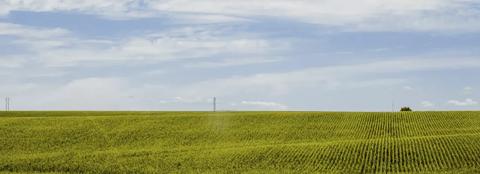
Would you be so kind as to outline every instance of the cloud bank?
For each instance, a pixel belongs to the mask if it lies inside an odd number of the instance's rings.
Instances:
[[[422,0],[416,1],[394,0],[324,0],[320,1],[308,0],[291,1],[287,0],[227,0],[223,1],[209,0],[190,1],[184,0],[107,0],[103,1],[83,0],[49,0],[45,1],[25,0],[2,0],[0,4],[0,54],[0,95],[11,96],[26,109],[179,109],[201,110],[210,107],[212,96],[217,96],[222,102],[218,104],[225,109],[293,110],[300,109],[321,109],[348,110],[390,108],[392,99],[400,105],[411,106],[413,102],[423,109],[476,107],[478,95],[473,91],[480,86],[471,76],[477,73],[480,66],[478,49],[480,22],[479,2],[471,0]],[[468,98],[464,100],[445,101],[452,98]],[[447,79],[456,83],[444,84]]]
[[[211,0],[190,1],[186,0],[105,0],[100,2],[92,0],[74,0],[70,1],[56,0],[43,1],[27,0],[3,0],[0,5],[0,14],[7,15],[13,11],[38,11],[42,12],[59,11],[70,11],[80,13],[93,14],[115,19],[142,18],[166,15],[178,16],[190,22],[201,21],[209,22],[213,21],[222,22],[243,19],[249,19],[254,20],[260,17],[267,17],[282,18],[322,25],[335,26],[348,26],[349,30],[382,31],[417,30],[423,31],[442,30],[478,31],[480,29],[479,18],[480,14],[478,10],[471,7],[479,4],[472,0],[420,0],[416,1],[394,0],[325,0],[321,1],[311,0],[300,0],[296,1],[284,0],[246,0],[242,1],[232,0],[217,1]]]

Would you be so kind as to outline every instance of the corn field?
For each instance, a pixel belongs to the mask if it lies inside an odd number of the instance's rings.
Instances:
[[[145,112],[2,112],[0,116],[0,172],[15,173],[178,173],[363,173],[480,173],[480,112],[418,112],[396,113],[338,112]]]

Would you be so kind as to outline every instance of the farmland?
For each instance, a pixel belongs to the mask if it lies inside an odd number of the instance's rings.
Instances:
[[[41,172],[50,173],[222,173],[242,172],[259,173],[271,172],[294,173],[303,172],[338,173],[480,173],[480,112],[416,112],[394,113],[340,112],[150,112],[1,112],[0,117],[0,172],[23,173]]]

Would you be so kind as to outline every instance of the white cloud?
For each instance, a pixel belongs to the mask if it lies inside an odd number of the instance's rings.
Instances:
[[[149,15],[144,12],[141,12],[141,6],[140,1],[132,0],[104,0],[100,1],[92,0],[71,0],[67,1],[61,0],[50,0],[46,1],[28,0],[3,0],[3,11],[13,11],[17,10],[42,12],[49,11],[71,11],[84,13],[97,14],[114,17],[131,16],[140,17]]]
[[[22,95],[20,94],[15,97],[17,101],[18,108],[23,109],[56,110],[149,110],[156,109],[165,104],[166,96],[157,90],[164,91],[162,86],[155,86],[154,90],[150,86],[134,85],[128,80],[123,78],[109,77],[92,77],[90,78],[80,78],[61,84],[49,85],[49,88],[43,89],[35,88],[32,95]],[[185,99],[175,98],[172,100],[187,100]],[[177,103],[183,103],[183,101]]]
[[[19,91],[8,92],[24,96],[24,100],[31,98],[36,98],[38,102],[31,105],[38,106],[51,106],[43,109],[53,108],[74,109],[117,109],[121,108],[152,109],[160,108],[201,110],[206,108],[210,110],[210,100],[212,96],[216,96],[223,100],[220,104],[244,100],[236,106],[232,109],[291,109],[287,107],[289,103],[278,103],[270,101],[286,98],[290,99],[298,94],[313,102],[313,98],[323,101],[328,100],[332,90],[338,91],[360,91],[381,89],[390,86],[405,85],[407,81],[403,79],[384,79],[378,78],[378,74],[400,73],[420,71],[442,70],[447,69],[478,68],[480,65],[469,59],[453,58],[451,59],[407,59],[392,61],[373,62],[360,64],[330,66],[305,69],[279,73],[269,73],[241,76],[235,76],[182,84],[167,84],[160,82],[156,84],[145,84],[129,81],[134,79],[107,78],[103,77],[78,79],[56,87],[45,86],[35,87],[38,91],[29,92]],[[464,101],[452,100],[447,103],[452,105],[465,106],[478,105],[477,101],[469,98]],[[425,107],[435,107],[434,103],[425,101],[420,104]],[[253,101],[245,100],[249,98],[258,98],[261,100]],[[402,68],[406,65],[413,65],[408,68]],[[16,87],[8,87],[12,90]],[[460,64],[454,62],[465,62]],[[375,93],[380,91],[370,91]]]
[[[184,66],[186,67],[199,68],[206,68],[225,67],[236,66],[247,65],[256,64],[269,63],[278,62],[284,59],[281,58],[271,57],[239,57],[235,58],[228,58],[218,61],[209,61],[211,62],[205,61],[197,63],[188,63]]]
[[[196,97],[198,98],[187,98],[178,96],[173,98],[173,102],[178,103],[204,103],[209,102],[209,99],[202,98]]]
[[[343,26],[348,30],[357,30],[380,31],[385,30],[389,31],[396,30],[478,30],[480,27],[478,20],[479,13],[471,9],[470,5],[475,1],[453,0],[422,0],[416,1],[394,0],[325,0],[321,1],[311,0],[299,0],[295,1],[285,0],[263,0],[265,1],[251,0],[240,1],[232,0],[218,1],[210,0],[198,1],[176,0],[171,0],[169,1],[149,1],[154,9],[162,11],[209,13],[239,16],[273,16],[326,25]]]
[[[422,101],[421,104],[423,107],[427,107],[427,108],[431,107],[435,107],[435,104],[433,102],[427,101]]]
[[[244,105],[254,106],[257,107],[269,109],[277,109],[284,110],[289,108],[286,105],[274,102],[256,101],[242,101],[241,104]]]
[[[36,109],[43,110],[55,109],[66,110],[77,110],[81,109],[90,110],[117,109],[128,108],[130,103],[125,100],[126,96],[131,93],[130,88],[124,81],[118,78],[98,77],[92,78],[83,78],[70,81],[63,84],[51,83],[26,82],[8,83],[0,86],[0,95],[5,96],[10,96],[14,102],[14,108],[28,110]]]
[[[406,79],[384,78],[377,78],[378,74],[400,73],[411,72],[439,70],[469,68],[480,68],[480,59],[459,58],[443,59],[424,59],[418,58],[416,59],[406,59],[390,61],[383,61],[358,64],[321,67],[303,69],[286,72],[274,73],[262,73],[253,75],[239,76],[202,81],[179,89],[181,93],[187,96],[212,96],[216,95],[221,96],[246,96],[250,97],[261,96],[282,96],[294,91],[324,90],[345,89],[353,89],[394,85],[402,85],[407,81]]]
[[[445,0],[422,0],[413,2],[400,0],[359,0],[355,1],[345,0],[326,0],[322,1],[308,0],[288,1],[290,0],[265,0],[261,1],[251,0],[238,1],[234,0],[217,1],[211,0],[196,1],[180,0],[170,0],[168,1],[149,1],[153,8],[162,11],[188,12],[207,13],[214,13],[238,15],[246,15],[253,16],[257,15],[276,16],[283,16],[304,19],[308,19],[312,21],[336,23],[348,21],[356,21],[373,16],[388,13],[401,14],[405,14],[417,11],[428,10],[433,10],[460,3],[459,1]],[[335,19],[342,21],[333,21]]]
[[[464,93],[464,94],[468,95],[473,93],[474,88],[469,86],[467,86],[463,89]]]
[[[70,31],[60,28],[41,28],[15,24],[9,23],[0,22],[0,36],[11,36],[15,38],[11,41],[9,41],[11,45],[17,47],[24,48],[29,51],[23,51],[12,54],[6,55],[0,55],[0,66],[16,67],[20,67],[24,64],[28,62],[32,58],[43,59],[42,54],[46,53],[47,54],[51,51],[55,49],[66,45],[71,35]]]
[[[184,67],[208,68],[246,65],[277,62],[288,58],[284,51],[291,49],[290,42],[282,36],[281,40],[259,36],[249,29],[250,33],[242,33],[238,30],[220,25],[196,25],[206,23],[251,22],[276,18],[330,26],[339,26],[346,30],[389,31],[412,30],[432,31],[444,30],[477,31],[480,27],[479,11],[469,4],[479,4],[472,0],[421,0],[417,1],[395,0],[324,0],[320,1],[312,0],[247,0],[243,1],[233,0],[218,1],[210,0],[193,1],[181,0],[142,1],[128,0],[73,0],[69,1],[59,0],[38,1],[32,0],[0,0],[0,15],[5,15],[14,10],[70,12],[93,14],[116,19],[162,16],[171,19],[166,22],[175,24],[175,28],[157,33],[143,33],[133,36],[125,36],[118,40],[87,40],[63,28],[43,28],[0,22],[0,36],[14,36],[13,42],[9,39],[7,45],[23,47],[16,55],[0,55],[0,70],[12,74],[11,68],[31,68],[21,66],[27,64],[36,68],[46,66],[60,71],[64,69],[55,66],[103,65],[110,66],[116,63],[124,65],[180,61]],[[451,70],[480,67],[480,58],[431,58],[413,57],[411,58],[399,58],[392,61],[383,61],[320,67],[312,67],[294,70],[278,70],[272,73],[268,67],[264,72],[252,71],[247,74],[241,72],[229,77],[221,76],[216,79],[203,78],[189,84],[162,84],[158,86],[144,86],[114,78],[80,78],[61,87],[42,89],[44,91],[54,90],[59,94],[45,95],[44,98],[52,97],[50,104],[83,105],[94,106],[93,97],[100,97],[98,106],[107,107],[113,105],[127,106],[131,104],[117,97],[155,98],[164,103],[177,104],[206,104],[211,96],[218,95],[232,102],[240,96],[247,98],[262,98],[275,100],[274,96],[285,96],[295,92],[326,91],[340,89],[361,89],[394,85],[400,87],[408,83],[408,77],[393,78],[387,74],[410,72],[440,70]],[[39,76],[57,76],[63,72],[50,71],[41,73],[30,73],[27,77],[44,78]],[[150,76],[168,76],[169,69],[144,72]],[[257,106],[275,105],[275,102],[247,101],[244,105]],[[448,103],[455,105],[470,105],[476,101],[469,99],[462,101],[453,100]],[[75,74],[81,76],[89,73],[88,69],[76,70],[84,67],[77,67],[70,71],[83,71]],[[404,90],[413,90],[411,86],[404,86]],[[14,78],[29,79],[17,74]],[[347,50],[338,53],[354,53]],[[434,103],[422,103],[423,107]],[[64,81],[66,77],[55,77]],[[14,89],[22,85],[8,87]],[[473,90],[465,88],[465,92]],[[84,91],[93,91],[91,94]]]
[[[269,51],[273,51],[278,48],[285,46],[276,44],[266,40],[254,38],[250,39],[226,38],[219,37],[215,38],[197,38],[192,35],[188,35],[181,38],[172,37],[166,38],[136,37],[114,45],[104,45],[109,48],[105,50],[95,47],[60,49],[53,50],[43,55],[48,64],[61,66],[66,65],[76,64],[84,62],[96,62],[98,63],[105,62],[134,60],[151,61],[171,61],[183,59],[202,58],[210,58],[225,54],[228,55],[243,55],[247,56],[264,55],[268,58]],[[241,63],[231,63],[223,65],[237,65]],[[239,62],[245,61],[240,58]]]
[[[65,102],[72,103],[82,104],[87,105],[96,104],[101,104],[102,101],[125,97],[120,95],[127,92],[122,90],[126,88],[127,84],[123,83],[125,82],[120,79],[114,78],[86,78],[84,79],[79,79],[71,81],[60,89],[56,90],[53,95],[52,95],[54,99],[58,99]]]
[[[128,37],[119,41],[81,39],[63,29],[34,28],[26,26],[6,23],[0,23],[0,35],[6,35],[18,37],[13,43],[30,51],[16,56],[25,59],[30,58],[49,66],[75,66],[81,64],[94,64],[99,65],[103,63],[108,64],[117,62],[134,61],[140,60],[145,63],[151,62],[170,61],[174,61],[183,59],[204,58],[219,58],[215,63],[207,63],[199,62],[195,65],[191,63],[191,66],[205,67],[206,66],[233,66],[249,64],[271,62],[278,59],[272,58],[273,54],[287,50],[289,46],[288,42],[269,40],[256,36],[228,34],[220,29],[216,28],[202,27],[189,27],[177,28],[160,33],[148,34],[141,36]],[[236,60],[225,57],[225,55],[236,55]],[[251,57],[257,57],[255,60]]]
[[[3,35],[13,36],[21,38],[34,39],[44,39],[48,38],[65,36],[65,35],[69,34],[69,31],[59,28],[44,29],[15,24],[9,23],[0,22],[0,36]]]
[[[397,0],[316,0],[245,0],[241,1],[235,0],[201,0],[197,1],[185,0],[104,0],[100,2],[96,0],[72,0],[68,1],[60,0],[39,1],[31,0],[3,0],[0,6],[0,14],[6,14],[10,11],[18,10],[35,11],[71,11],[99,15],[112,18],[127,18],[148,17],[169,14],[191,23],[204,22],[208,23],[218,22],[242,21],[248,18],[253,19],[259,16],[265,16],[283,18],[324,25],[343,26],[347,29],[352,30],[453,30],[467,31],[472,30],[476,31],[480,29],[479,19],[480,13],[474,8],[478,2],[471,0],[419,0],[415,1]]]
[[[357,65],[326,67],[282,73],[259,74],[251,76],[225,78],[181,85],[169,84],[159,85],[137,84],[130,82],[126,79],[97,77],[74,80],[60,87],[52,87],[50,91],[55,92],[45,94],[43,89],[36,95],[30,95],[42,100],[42,102],[35,104],[39,106],[49,106],[54,109],[58,108],[69,109],[99,109],[140,108],[153,109],[161,107],[201,110],[206,108],[210,109],[210,100],[212,96],[217,96],[226,102],[233,102],[240,98],[257,97],[265,98],[288,95],[291,91],[308,91],[312,90],[321,91],[338,88],[360,88],[374,86],[390,85],[403,81],[395,79],[364,79],[356,77],[371,73],[367,69],[359,68],[365,64]],[[287,105],[280,103],[265,101],[245,101],[238,104],[234,109],[272,109],[276,110],[283,109],[288,109]]]
[[[413,87],[409,86],[404,86],[403,89],[407,91],[410,91],[414,89]]]
[[[448,103],[452,105],[459,106],[473,106],[478,105],[478,102],[472,99],[468,98],[463,101],[455,100],[449,100]]]
[[[222,53],[238,54],[261,53],[270,50],[271,48],[269,41],[260,39],[249,39],[229,38],[225,38],[210,36],[207,38],[200,38],[193,33],[184,33],[183,37],[174,37],[170,36],[164,37],[160,37],[134,38],[130,39],[125,43],[119,47],[113,48],[113,52],[125,53],[125,57],[134,58],[150,58],[154,57],[167,59],[187,57],[187,58],[196,57],[204,57]]]
[[[220,23],[241,22],[252,22],[252,20],[247,18],[241,17],[224,15],[214,14],[199,14],[181,13],[177,13],[169,17],[173,18],[172,19],[172,23],[177,24],[209,24]]]
[[[467,86],[463,89],[466,91],[470,91],[474,89],[473,88],[469,86]]]
[[[0,55],[0,67],[5,68],[18,68],[22,66],[25,62],[25,60],[21,58],[8,56],[4,56]]]

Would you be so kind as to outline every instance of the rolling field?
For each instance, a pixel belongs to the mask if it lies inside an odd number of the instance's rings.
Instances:
[[[422,112],[400,113],[351,113],[327,112],[131,112],[0,112],[0,173],[30,173],[34,172],[57,173],[238,173],[242,172],[257,173],[297,173],[301,172],[314,173],[480,173],[480,112]]]

